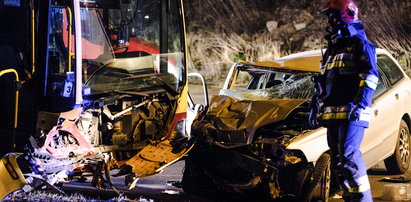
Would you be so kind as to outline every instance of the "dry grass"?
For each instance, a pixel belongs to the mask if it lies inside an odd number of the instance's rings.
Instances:
[[[276,41],[271,38],[268,34],[257,34],[250,37],[246,35],[231,34],[229,35],[222,33],[210,33],[200,32],[202,33],[189,34],[188,37],[190,59],[189,64],[190,71],[194,71],[199,72],[209,80],[220,80],[225,77],[227,71],[231,66],[235,62],[244,60],[249,61],[266,60],[275,59],[280,57],[280,49]]]

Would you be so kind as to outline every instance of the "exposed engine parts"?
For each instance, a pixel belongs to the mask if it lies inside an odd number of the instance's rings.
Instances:
[[[92,172],[94,176],[92,182],[94,187],[105,187],[104,183],[111,185],[110,169],[120,167],[119,162],[129,159],[150,142],[159,141],[168,130],[167,125],[171,120],[169,109],[174,107],[175,100],[169,98],[166,93],[158,93],[147,97],[131,95],[115,95],[101,98],[90,104],[88,109],[75,115],[56,116],[55,114],[45,113],[39,117],[40,122],[46,123],[46,121],[55,120],[58,124],[52,127],[39,123],[39,130],[36,138],[31,138],[31,147],[27,149],[24,157],[36,178],[44,179],[51,185],[64,182],[86,171]]]
[[[207,113],[200,117],[192,126],[192,135],[200,137],[198,142],[186,161],[186,169],[183,179],[183,187],[185,191],[194,193],[200,190],[216,189],[225,191],[242,193],[248,190],[255,190],[261,187],[268,190],[271,198],[278,198],[286,193],[295,195],[299,194],[305,181],[309,179],[312,166],[301,151],[286,148],[296,139],[311,129],[307,123],[309,113],[307,100],[288,100],[281,102],[277,99],[271,100],[241,100],[222,95],[218,97],[214,97],[214,101]],[[199,179],[204,183],[203,187],[192,187]]]

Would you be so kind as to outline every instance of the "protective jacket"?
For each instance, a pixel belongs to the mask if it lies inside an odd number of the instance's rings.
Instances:
[[[333,36],[329,36],[330,38],[327,50],[323,56],[321,64],[321,75],[317,78],[318,100],[319,112],[318,116],[323,126],[333,126],[341,124],[348,121],[354,121],[353,125],[368,127],[371,114],[372,97],[378,82],[378,72],[376,64],[376,53],[375,46],[367,40],[361,21],[357,21],[348,24],[347,28],[348,30],[345,35],[337,34]]]

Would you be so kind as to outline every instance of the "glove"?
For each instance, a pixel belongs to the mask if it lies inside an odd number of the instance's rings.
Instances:
[[[353,107],[351,111],[350,112],[348,117],[350,121],[359,121],[361,113],[363,109],[363,108],[357,105],[358,106]]]
[[[309,119],[309,123],[310,127],[315,128],[321,127],[320,126],[317,116],[317,110],[313,108],[312,108],[310,112]]]

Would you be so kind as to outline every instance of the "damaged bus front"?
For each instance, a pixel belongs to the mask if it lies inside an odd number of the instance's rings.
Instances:
[[[36,133],[30,137],[29,145],[18,154],[8,154],[3,158],[0,168],[0,183],[15,181],[16,186],[7,190],[1,190],[0,198],[27,184],[25,191],[48,185],[54,187],[75,178],[80,178],[84,172],[93,172],[92,185],[98,187],[111,186],[110,169],[119,168],[117,176],[125,175],[131,189],[134,180],[160,172],[164,167],[176,161],[189,151],[191,145],[186,134],[185,127],[188,100],[185,36],[182,2],[178,0],[109,0],[40,1],[32,0],[23,11],[33,11],[27,17],[27,22],[32,22],[32,33],[27,36],[37,43],[32,47],[33,61],[33,68],[27,82],[21,85],[31,85],[36,91],[32,107],[36,122],[31,129]],[[14,9],[5,5],[1,10]]]

